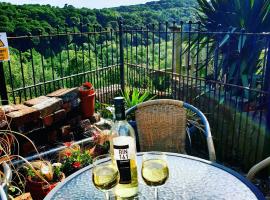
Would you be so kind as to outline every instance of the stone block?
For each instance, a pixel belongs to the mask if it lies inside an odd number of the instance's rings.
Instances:
[[[7,126],[7,123],[4,110],[3,111],[2,107],[0,107],[0,128],[5,128],[3,127]]]
[[[74,135],[72,129],[73,128],[69,125],[67,125],[62,127],[61,128],[61,139],[66,142],[74,140]]]
[[[65,119],[66,117],[66,111],[63,109],[59,110],[54,113],[54,121],[55,123]]]
[[[49,115],[44,117],[43,116],[42,121],[44,126],[47,127],[52,125],[54,121],[54,115],[52,114]]]
[[[44,96],[39,96],[39,97],[25,101],[24,104],[25,105],[30,107],[35,105],[37,104],[44,103],[42,102],[46,101],[50,99],[50,97]]]
[[[57,97],[62,99],[64,103],[66,102],[70,102],[74,99],[78,98],[79,94],[79,90],[76,86],[75,88],[63,88],[55,91],[47,95],[47,97]]]
[[[8,113],[20,110],[27,108],[29,107],[22,104],[18,104],[16,105],[6,105],[2,106],[2,110],[4,110],[5,114],[9,114]]]
[[[19,127],[24,126],[24,124],[30,123],[38,120],[40,116],[40,112],[36,109],[32,107],[26,107],[26,108],[6,114],[8,120],[11,124],[13,126]]]
[[[58,135],[56,130],[51,130],[53,131],[48,132],[48,142],[52,144],[56,143],[58,139]]]
[[[61,109],[62,101],[61,99],[57,98],[51,98],[49,99],[44,101],[33,106],[31,107],[36,109],[39,110],[40,114],[42,118],[53,113],[58,110]]]
[[[78,98],[76,98],[72,100],[71,103],[71,109],[73,109],[79,107],[81,100]]]
[[[86,120],[81,120],[80,123],[80,127],[83,132],[85,132],[91,129],[92,127],[91,123],[89,119],[84,119]]]
[[[72,132],[71,126],[69,125],[64,125],[66,126],[62,126],[61,129],[61,136],[64,137],[68,135]]]
[[[72,109],[71,105],[72,106],[71,102],[65,102],[67,103],[63,103],[61,107],[64,109],[65,109],[66,112],[70,112]]]
[[[20,144],[22,147],[22,153],[21,151],[22,156],[27,156],[32,153],[33,154],[37,153],[36,150],[31,142],[27,141],[22,144]]]
[[[68,123],[69,124],[73,127],[77,127],[80,123],[81,119],[82,119],[80,115],[79,115],[77,116],[76,116],[69,120]]]

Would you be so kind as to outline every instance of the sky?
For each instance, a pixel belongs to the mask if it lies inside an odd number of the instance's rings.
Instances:
[[[0,0],[0,2],[8,2],[14,4],[22,5],[23,4],[49,4],[53,6],[63,7],[66,4],[72,5],[75,7],[80,8],[84,7],[89,8],[98,8],[96,9],[104,8],[115,7],[123,5],[130,5],[141,4],[152,1],[158,1],[156,0]]]

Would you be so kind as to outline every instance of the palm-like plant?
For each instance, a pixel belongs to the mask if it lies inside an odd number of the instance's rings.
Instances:
[[[147,100],[151,100],[155,98],[157,96],[152,96],[148,90],[147,92],[147,90],[141,93],[138,88],[134,88],[132,92],[129,87],[126,87],[124,92],[122,92],[122,96],[124,97],[127,109],[128,108],[130,108],[134,106]]]
[[[197,0],[199,5],[198,12],[198,16],[202,24],[202,29],[212,32],[222,31],[227,33],[221,34],[216,33],[210,38],[207,36],[200,38],[202,44],[206,45],[206,41],[214,42],[211,49],[210,47],[210,53],[214,59],[219,51],[219,64],[214,66],[214,79],[217,80],[219,78],[226,80],[226,83],[241,85],[247,87],[257,88],[256,81],[256,77],[263,81],[263,65],[264,65],[262,57],[266,54],[269,44],[267,44],[267,37],[257,34],[244,34],[243,30],[250,33],[255,33],[270,32],[270,0]],[[250,99],[250,97],[246,92],[245,96]]]
[[[227,31],[229,27],[234,27],[239,29],[244,28],[248,32],[252,33],[269,32],[270,28],[269,24],[270,22],[270,0],[208,0],[197,0],[199,4],[198,13],[201,21],[206,28],[211,31],[215,31],[218,25],[221,24],[223,28]]]

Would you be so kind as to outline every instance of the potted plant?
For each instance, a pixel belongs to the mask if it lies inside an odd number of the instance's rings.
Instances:
[[[67,176],[86,166],[91,164],[92,162],[92,157],[88,151],[84,150],[85,151],[77,150],[73,150],[71,151],[67,151],[60,161],[62,164],[61,169]]]
[[[104,130],[100,130],[100,129],[96,127],[96,131],[94,132],[92,136],[94,137],[93,143],[94,145],[89,151],[90,155],[92,155],[94,157],[104,154],[108,153],[110,148],[110,140],[111,136],[110,131]]]
[[[44,198],[57,184],[65,179],[65,175],[64,174],[61,170],[61,163],[56,163],[52,164],[48,161],[40,160],[36,161],[34,161],[29,164],[31,165],[25,165],[24,168],[26,172],[26,181],[25,190],[31,193],[31,196],[36,200],[40,200]]]
[[[66,148],[64,150],[60,151],[58,155],[59,155],[59,161],[63,160],[64,159],[66,155],[70,155],[73,151],[77,151],[78,150],[79,152],[80,148],[80,145],[76,144],[72,142],[65,142],[64,145]]]

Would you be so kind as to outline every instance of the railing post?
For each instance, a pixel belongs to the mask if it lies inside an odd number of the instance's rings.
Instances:
[[[3,62],[0,61],[0,90],[1,100],[3,105],[7,105],[8,103],[8,98],[6,84],[5,80],[5,76],[3,66]]]
[[[266,101],[266,119],[265,124],[266,122],[266,128],[264,140],[264,147],[263,158],[267,157],[269,156],[270,148],[270,38],[268,35],[267,42],[268,40],[268,44],[267,59],[266,57],[267,62],[265,67],[264,82],[264,84],[263,89],[266,93],[267,91],[266,98],[263,99],[263,101]]]
[[[121,17],[118,22],[119,28],[119,44],[120,58],[119,63],[120,61],[119,65],[120,69],[120,79],[121,89],[124,93],[125,86],[125,82],[124,65],[124,56],[123,39],[124,39],[123,34],[123,21]]]
[[[269,108],[270,102],[270,70],[270,38],[268,35],[267,40],[268,44],[267,59],[266,57],[267,62],[265,66],[264,80],[263,91],[267,92],[266,97],[265,99],[264,97],[264,101],[266,101],[267,107],[266,118],[266,122],[267,132],[270,132],[270,106]]]

